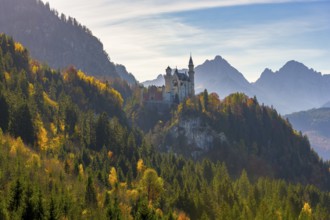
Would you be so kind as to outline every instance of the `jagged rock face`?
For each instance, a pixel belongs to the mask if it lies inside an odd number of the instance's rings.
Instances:
[[[172,126],[168,133],[168,139],[173,140],[180,140],[174,142],[170,140],[170,146],[167,146],[167,150],[180,151],[184,151],[180,153],[189,154],[193,157],[197,157],[199,154],[207,152],[214,147],[216,142],[227,142],[227,139],[224,133],[217,134],[212,128],[204,123],[201,118],[190,118],[188,119],[184,119],[179,121],[176,125]],[[182,149],[184,145],[187,149]]]

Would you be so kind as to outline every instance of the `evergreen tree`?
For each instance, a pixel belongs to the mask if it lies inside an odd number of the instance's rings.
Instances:
[[[107,218],[110,220],[120,220],[122,219],[122,215],[119,207],[118,200],[117,198],[114,198],[114,203],[109,206],[107,210]]]
[[[11,211],[17,211],[20,206],[21,206],[23,195],[23,190],[24,190],[21,182],[18,178],[15,182],[15,183],[11,188],[11,192],[8,209]]]
[[[48,215],[47,219],[50,220],[56,220],[58,219],[57,214],[57,212],[54,199],[53,196],[51,196],[48,211]]]
[[[37,195],[36,202],[34,210],[35,215],[34,216],[36,220],[43,220],[45,216],[43,204],[42,199],[42,194],[40,189],[39,188]]]
[[[247,174],[245,170],[243,170],[241,175],[237,182],[237,187],[238,191],[237,189],[239,195],[243,200],[247,199],[249,191],[250,185],[250,184]]]
[[[208,111],[209,100],[208,93],[207,89],[205,89],[203,93],[203,103],[205,111]]]
[[[65,110],[65,129],[66,133],[70,135],[70,136],[74,133],[75,127],[76,124],[78,120],[78,116],[77,112],[75,108],[72,104],[68,104],[68,105]]]
[[[87,207],[93,207],[93,208],[97,207],[97,203],[96,192],[93,182],[92,178],[93,177],[89,176],[87,182],[85,196],[85,203]]]
[[[23,207],[22,216],[21,218],[25,220],[35,219],[35,210],[33,200],[33,191],[30,185],[29,184],[25,192],[24,202]]]
[[[1,197],[0,202],[0,219],[7,220],[9,220],[9,216],[8,212],[6,208],[4,199],[3,198],[2,200],[3,196],[0,191],[0,199]],[[0,64],[1,66],[1,62]]]
[[[138,220],[153,220],[155,219],[155,215],[151,212],[148,206],[148,201],[144,199],[138,200],[137,211],[135,215],[135,219]]]
[[[4,133],[5,132],[6,132],[8,128],[9,120],[9,106],[3,94],[0,94],[0,127]]]
[[[96,150],[101,150],[103,146],[109,147],[109,138],[110,132],[109,121],[107,113],[103,112],[99,117],[96,124]]]
[[[21,137],[23,141],[27,144],[29,144],[33,145],[35,141],[35,134],[32,117],[29,108],[27,104],[22,104],[22,105],[18,107],[14,114],[11,125],[11,133],[16,137]]]

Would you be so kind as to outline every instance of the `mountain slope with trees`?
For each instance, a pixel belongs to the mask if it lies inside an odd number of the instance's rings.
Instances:
[[[57,11],[50,8],[48,3],[44,4],[41,0],[0,0],[0,32],[12,36],[27,47],[31,53],[31,56],[40,61],[45,62],[55,69],[62,69],[67,67],[73,65],[87,73],[102,78],[111,79],[120,77],[126,80],[130,83],[135,83],[136,81],[133,75],[128,73],[122,65],[115,65],[110,59],[107,53],[106,53],[100,40],[95,37],[89,29],[78,22],[75,18],[67,17],[63,14],[59,15]]]
[[[313,109],[306,111],[297,112],[286,116],[292,124],[296,130],[300,131],[307,135],[312,145],[317,152],[326,160],[330,160],[330,108],[321,108],[317,109]]]
[[[267,218],[300,219],[326,219],[329,215],[330,196],[328,191],[312,185],[291,184],[282,180],[275,180],[267,178],[253,178],[253,173],[242,171],[240,175],[233,175],[229,172],[225,163],[208,160],[195,161],[170,153],[160,153],[148,142],[143,133],[130,124],[123,109],[123,99],[120,93],[108,84],[86,75],[72,67],[60,72],[31,59],[26,48],[1,33],[0,41],[0,219],[263,219]],[[307,165],[303,167],[317,171],[327,165],[316,162],[313,168]],[[206,113],[214,107],[211,97],[204,95],[210,98]],[[279,125],[285,122],[275,120]],[[304,156],[300,151],[297,157]],[[301,148],[308,151],[304,144]],[[323,178],[321,171],[318,177]],[[317,185],[322,185],[315,179]]]
[[[179,105],[174,117],[169,122],[164,125],[156,125],[151,134],[151,139],[155,146],[159,146],[164,151],[182,154],[187,157],[196,159],[209,158],[214,161],[223,161],[227,164],[230,174],[239,175],[242,169],[246,169],[248,173],[253,174],[256,178],[260,176],[267,176],[273,178],[279,178],[289,180],[293,182],[310,183],[325,187],[329,184],[330,178],[328,166],[323,163],[318,156],[311,148],[308,139],[295,131],[291,126],[288,121],[283,120],[281,116],[273,109],[259,104],[256,98],[250,98],[240,93],[231,95],[222,100],[214,93],[209,95],[206,90],[194,99],[189,99]]]

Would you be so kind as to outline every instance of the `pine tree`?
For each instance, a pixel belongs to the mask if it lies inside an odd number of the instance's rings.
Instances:
[[[37,195],[35,207],[34,211],[35,215],[36,216],[34,216],[36,220],[43,220],[45,215],[44,210],[42,199],[42,194],[40,189],[39,188]]]
[[[7,210],[6,207],[4,199],[0,199],[0,219],[7,220],[9,220],[9,215]],[[0,198],[3,198],[3,196],[0,191]]]
[[[30,185],[29,184],[25,192],[24,202],[23,206],[22,217],[20,217],[24,220],[36,219],[35,218],[35,210],[32,198],[33,196],[33,191]]]
[[[208,93],[207,89],[205,89],[203,93],[203,103],[205,111],[208,111],[209,100]]]
[[[11,189],[11,193],[10,198],[8,209],[11,211],[17,211],[20,206],[21,206],[23,195],[23,188],[22,184],[18,178],[15,182],[15,183]]]
[[[109,142],[110,129],[109,126],[109,121],[107,113],[103,112],[99,117],[96,124],[96,150],[101,150],[103,146],[107,146],[108,148]]]
[[[1,93],[0,95],[0,127],[4,133],[5,132],[6,132],[8,128],[9,120],[9,106],[5,98]]]
[[[151,211],[148,206],[148,201],[144,199],[142,199],[138,201],[136,214],[135,215],[135,219],[138,220],[151,220],[155,219],[155,217]]]
[[[35,134],[32,117],[29,108],[27,104],[22,104],[15,112],[12,123],[11,124],[11,133],[16,137],[21,137],[23,141],[27,144],[29,144],[33,145],[35,141]]]
[[[57,211],[55,206],[55,202],[53,197],[50,198],[49,209],[49,214],[47,219],[50,220],[56,220],[58,219],[57,215]]]
[[[96,191],[94,185],[93,186],[93,181],[91,176],[89,176],[87,182],[85,196],[85,202],[86,206],[95,208],[96,206],[97,208],[97,204]]]
[[[75,126],[78,120],[78,116],[77,112],[75,108],[72,104],[68,104],[67,108],[65,110],[65,130],[67,134],[72,135],[74,132]]]
[[[122,218],[121,212],[119,207],[118,200],[117,198],[114,198],[114,203],[109,206],[107,210],[107,218],[110,220],[121,220]]]

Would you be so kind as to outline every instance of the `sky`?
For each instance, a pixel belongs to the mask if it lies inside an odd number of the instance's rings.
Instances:
[[[325,74],[330,74],[330,0],[204,0],[64,0],[43,0],[60,13],[76,18],[80,23],[88,27],[96,37],[100,39],[104,46],[105,51],[109,54],[111,61],[125,65],[128,71],[134,74],[139,82],[155,78],[160,74],[164,74],[167,66],[182,68],[187,68],[190,54],[192,54],[195,66],[202,64],[207,60],[212,60],[216,55],[220,55],[243,74],[248,81],[253,82],[257,80],[264,69],[269,68],[275,71],[279,69],[289,60],[295,60],[303,63],[307,66]]]

